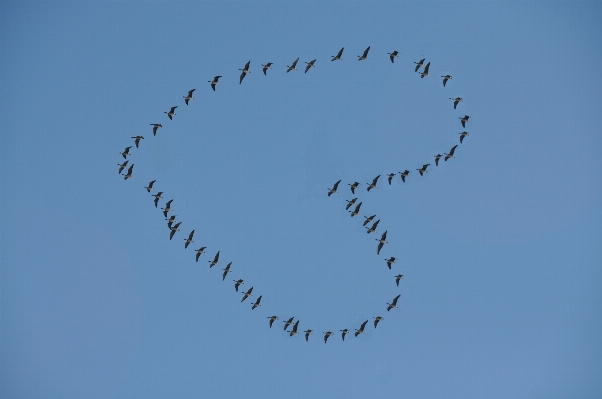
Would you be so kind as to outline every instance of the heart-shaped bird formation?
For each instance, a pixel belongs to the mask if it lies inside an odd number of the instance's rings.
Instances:
[[[176,232],[180,231],[181,221],[176,221],[176,215],[167,216],[173,210],[172,205],[173,199],[169,199],[162,208],[170,233],[168,239],[172,240]],[[133,177],[134,164],[128,165],[127,157],[131,155],[130,150],[133,146],[128,146],[121,154],[126,161],[119,165],[119,174],[124,176],[125,181]],[[368,234],[373,233],[377,234],[377,228],[380,222],[375,215],[365,216],[362,225]],[[360,216],[360,209],[363,203],[356,198],[351,198],[345,206],[352,217]],[[429,76],[430,62],[426,63],[424,58],[415,63],[414,71],[422,78]],[[287,331],[291,337],[299,333],[299,321],[292,316],[284,321],[284,330],[292,326],[291,330]],[[455,157],[455,151],[458,145],[454,145],[448,153],[434,155],[437,167],[441,158],[445,161]],[[386,230],[377,241],[377,255],[379,255],[384,245],[388,243]],[[240,69],[239,85],[250,72],[250,60]],[[369,319],[361,324],[354,332],[355,337],[364,334]],[[327,192],[328,197],[337,193],[341,180],[337,180]],[[387,312],[398,307],[398,301],[401,295],[397,295],[387,306]],[[367,192],[377,188],[377,184],[381,174],[375,177],[371,183],[367,183]],[[217,251],[212,260],[208,260],[209,268],[219,264],[220,251]],[[220,82],[221,75],[216,75],[213,79],[208,81],[213,91]],[[185,250],[193,241],[195,230],[192,230],[184,241]],[[201,247],[195,250],[195,258],[197,263],[208,247]],[[241,303],[253,295],[253,285],[246,291],[242,293]],[[186,105],[194,99],[193,94],[196,89],[192,89],[183,97]],[[223,270],[222,281],[232,272],[231,268],[232,262],[229,262]],[[408,169],[398,172],[400,179],[404,184],[410,173]],[[305,63],[305,74],[316,66],[316,59]],[[353,195],[360,187],[360,183],[356,181],[348,184]],[[416,169],[422,177],[428,171],[429,163],[424,163],[422,167]],[[270,62],[261,65],[264,76],[271,69],[274,63]],[[164,112],[170,120],[176,115],[175,111],[179,106],[174,106],[168,111]],[[153,195],[156,209],[163,196],[164,191]],[[246,282],[242,279],[233,280],[235,291],[239,293],[239,287]],[[299,57],[291,65],[287,65],[286,73],[297,70],[297,65]],[[389,270],[398,259],[392,256],[385,260]],[[358,61],[368,60],[369,47],[364,50],[363,54],[358,56]],[[252,311],[261,305],[262,295],[259,295],[251,307]],[[399,55],[398,50],[387,54],[392,64]],[[332,57],[331,61],[342,61],[343,47],[336,55]],[[381,315],[373,317],[374,329],[384,319]],[[152,123],[154,137],[163,125],[159,123]],[[389,186],[393,183],[396,173],[387,173],[387,179]],[[135,147],[138,149],[143,136],[133,136]],[[153,190],[156,180],[152,180],[145,188],[149,193]],[[393,277],[397,287],[403,278],[402,273]],[[463,128],[469,120],[469,115],[459,118]],[[464,131],[459,133],[460,145],[469,133]],[[345,328],[340,330],[343,342],[350,330]],[[269,328],[279,318],[275,315],[269,317]],[[443,75],[443,87],[453,77],[449,75]],[[464,99],[457,97],[452,99],[454,108]],[[330,330],[324,333],[324,343],[334,333]],[[304,331],[306,342],[314,330],[308,329]],[[127,168],[127,173],[121,174]]]

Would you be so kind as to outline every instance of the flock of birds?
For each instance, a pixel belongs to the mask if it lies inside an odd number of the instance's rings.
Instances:
[[[173,199],[169,199],[161,209],[167,223],[170,241],[180,231],[181,221],[177,221],[172,208]],[[125,161],[119,165],[118,173],[127,180],[133,177],[134,164],[128,165],[128,157],[133,146],[128,146],[120,153]],[[376,215],[364,216],[363,225],[366,229],[368,234],[376,232],[381,219],[376,219]],[[288,332],[291,337],[300,333],[298,329],[299,323],[293,316],[284,321],[284,330]],[[414,71],[422,78],[429,76],[430,62],[426,63],[424,58],[415,63]],[[360,216],[360,209],[363,202],[357,203],[358,197],[347,201],[346,210],[350,211],[351,217]],[[455,152],[458,145],[454,145],[447,153],[434,155],[435,165],[439,167],[439,160],[443,157],[445,162],[455,157]],[[250,66],[250,60],[240,69],[239,85],[243,82],[246,75],[251,73]],[[387,242],[387,231],[384,231],[378,240],[377,251],[378,256]],[[377,175],[371,182],[366,183],[368,192],[379,187],[377,183],[381,175]],[[192,230],[184,240],[184,248],[187,249],[193,242],[195,230]],[[396,295],[387,306],[387,311],[398,308],[398,301],[401,295]],[[164,198],[164,192],[160,191],[152,195],[155,207],[158,208],[159,201]],[[212,260],[208,261],[210,269],[219,264],[220,251],[217,251]],[[355,337],[365,333],[365,329],[369,320],[365,320],[355,331]],[[197,263],[208,247],[202,246],[195,250],[195,258]],[[327,192],[328,197],[339,192],[340,179]],[[164,112],[171,121],[176,115],[175,111],[179,106],[174,106]],[[222,75],[216,75],[212,80],[208,81],[214,92]],[[196,89],[192,89],[183,97],[186,105],[194,99],[193,94]],[[232,272],[231,268],[232,262],[229,262],[223,270],[222,281]],[[408,169],[398,172],[403,184],[411,173]],[[241,302],[253,296],[253,285],[247,291],[243,292]],[[363,55],[358,55],[358,61],[368,60],[370,46],[364,50]],[[360,187],[360,182],[349,183],[351,193],[355,194]],[[432,164],[428,163],[416,169],[421,176],[428,172],[427,168]],[[161,123],[151,123],[153,136],[163,127]],[[262,65],[263,74],[267,76],[267,71],[273,68],[273,61]],[[235,291],[239,293],[239,287],[246,282],[242,279],[233,280]],[[299,57],[291,65],[287,65],[286,73],[297,70],[297,65]],[[316,58],[306,63],[305,73],[316,66]],[[341,48],[331,61],[341,61],[345,48]],[[398,259],[392,256],[385,260],[389,270]],[[252,305],[251,310],[261,306],[262,295],[259,295]],[[394,63],[399,54],[398,50],[388,53],[390,61]],[[381,316],[374,316],[373,321],[374,329],[385,318]],[[135,148],[139,148],[143,136],[133,136]],[[391,185],[397,173],[387,173],[387,184]],[[463,129],[470,119],[468,115],[459,118]],[[275,320],[279,320],[278,315],[268,316],[269,323],[271,329]],[[154,189],[154,184],[157,180],[153,180],[145,188],[150,194]],[[323,338],[325,344],[334,333],[326,330]],[[459,97],[452,98],[454,110],[463,99]],[[314,330],[308,329],[303,331],[306,342]],[[461,145],[465,137],[470,135],[467,131],[459,132],[460,138]],[[350,330],[346,328],[340,331],[343,342]],[[453,78],[449,75],[443,75],[443,86],[446,87],[447,82]],[[396,286],[403,278],[403,274],[394,275]],[[127,168],[127,173],[122,172]]]

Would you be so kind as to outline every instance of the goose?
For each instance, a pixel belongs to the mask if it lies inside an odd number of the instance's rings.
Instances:
[[[433,157],[435,157],[435,161],[437,167],[438,165],[438,163],[440,159],[443,156],[440,154],[438,154]]]
[[[257,299],[255,303],[253,304],[252,309],[253,310],[258,307],[261,306],[260,301],[261,303],[262,295],[260,295]]]
[[[424,65],[425,58],[422,59],[418,62],[413,62],[416,64],[415,71],[415,72],[419,71],[417,70]]]
[[[309,329],[305,331],[304,330],[306,342],[308,341],[309,335],[314,331],[310,329]]]
[[[235,283],[235,289],[237,293],[238,291],[238,287],[243,284],[244,284],[244,280],[240,279],[238,280],[233,280]]]
[[[144,138],[145,137],[139,135],[137,136],[130,137],[135,139],[135,144],[136,148],[139,148],[139,144],[140,140],[143,140]]]
[[[126,175],[124,175],[124,180],[126,180],[130,178],[134,177],[132,173],[134,165],[135,164],[131,164],[129,167]]]
[[[172,198],[171,200],[167,201],[164,208],[160,208],[164,210],[163,211],[164,217],[167,217],[167,213],[173,210],[171,207],[171,204],[173,200]]]
[[[187,106],[190,100],[194,100],[193,93],[196,89],[193,89],[188,91],[188,95],[183,97],[185,101],[185,103]]]
[[[248,61],[243,69],[238,69],[242,71],[241,76],[240,74],[240,79],[239,84],[241,84],[246,75],[246,74],[250,73],[250,69],[249,71],[250,65],[250,61]]]
[[[396,50],[391,53],[388,53],[390,57],[389,57],[392,63],[394,63],[394,58],[398,57],[398,51]]]
[[[380,219],[373,223],[373,225],[369,228],[367,228],[367,232],[368,234],[372,233],[376,233],[376,228],[380,221]]]
[[[463,102],[463,99],[459,97],[455,98],[448,98],[454,101],[454,108],[455,110],[459,102]]]
[[[349,330],[348,329],[344,329],[339,331],[343,332],[342,333],[342,339],[344,342],[346,334],[350,333],[349,332]]]
[[[124,163],[120,164],[118,164],[119,168],[118,174],[122,174],[120,173],[126,168],[129,161],[127,159]]]
[[[129,151],[131,150],[129,149],[133,147],[131,146],[127,146],[129,147],[126,147],[124,151],[120,153],[123,157],[125,160],[127,156],[131,155]]]
[[[330,331],[326,331],[328,332],[322,332],[325,334],[324,337],[324,342],[326,343],[329,337],[333,335],[334,334]]]
[[[185,240],[185,248],[186,250],[189,245],[189,244],[194,242],[193,239],[192,240],[195,230],[192,230],[189,234],[188,238],[183,240]]]
[[[380,316],[378,316],[374,318],[374,327],[376,328],[378,323],[382,320],[384,320],[384,318]]]
[[[163,198],[162,196],[163,192],[158,192],[157,194],[153,195],[151,195],[155,198],[154,201],[155,206],[157,209],[159,199]]]
[[[175,113],[175,109],[179,106],[172,106],[169,112],[163,112],[166,113],[170,120],[172,120],[172,117],[176,115]]]
[[[289,72],[293,70],[296,70],[296,66],[299,59],[298,57],[292,64],[291,66],[287,66],[287,68],[288,68],[286,72],[288,73]]]
[[[196,250],[195,249],[196,255],[196,262],[198,262],[199,258],[204,252],[207,247],[202,247]]]
[[[394,178],[395,174],[396,173],[392,173],[388,174],[388,183],[390,186],[393,178]]]
[[[293,329],[289,332],[289,336],[293,337],[291,336],[298,334],[297,328],[298,328],[299,321],[298,319],[294,325],[293,324]]]
[[[218,259],[219,261],[220,251],[218,251],[214,257],[215,258],[211,261],[208,261],[209,264],[210,262],[210,268],[211,268],[216,265],[219,264]]]
[[[471,118],[467,115],[466,115],[463,117],[458,118],[462,121],[461,122],[462,125],[465,129],[465,123],[468,122],[469,122],[469,118]]]
[[[455,158],[454,154],[455,150],[458,145],[456,145],[451,148],[450,153],[445,153],[446,157],[443,159],[446,161],[451,158]]]
[[[460,134],[460,143],[462,144],[464,137],[469,136],[469,133],[465,131],[463,132],[458,133]]]
[[[232,262],[230,262],[226,267],[222,269],[224,271],[222,281],[224,281],[227,274],[231,272],[231,270],[230,270]]]
[[[363,226],[365,226],[369,223],[373,221],[373,220],[376,216],[377,215],[373,215],[369,217],[364,216],[365,219],[367,219],[363,222]]]
[[[211,88],[214,90],[212,91],[216,91],[216,85],[219,84],[219,78],[223,77],[220,75],[213,77],[213,80],[209,81],[207,81],[211,84]]]
[[[272,328],[273,322],[276,320],[278,320],[278,317],[274,315],[275,316],[272,316],[268,317],[269,321],[269,327]]]
[[[387,231],[386,231],[382,234],[381,239],[375,239],[380,242],[379,243],[377,251],[377,254],[380,254],[380,252],[384,244],[388,243],[387,239],[386,241]]]
[[[287,321],[283,322],[285,323],[284,326],[284,330],[286,330],[287,329],[289,325],[293,324],[293,321],[294,317],[289,318]]]
[[[394,257],[389,258],[391,259],[386,259],[387,265],[390,270],[393,263],[394,265],[396,262],[396,258]]]
[[[370,46],[368,46],[364,51],[362,55],[360,56],[358,56],[358,61],[366,60],[370,59],[368,57],[368,53],[370,49]]]
[[[264,76],[265,74],[267,77],[267,71],[268,69],[272,69],[273,62],[272,64],[272,62],[268,62],[268,63],[264,65],[265,64],[262,64]]]
[[[344,49],[344,47],[340,49],[336,56],[332,56],[332,57],[331,61],[342,60],[342,56]]]
[[[394,308],[398,308],[397,303],[397,302],[400,297],[400,295],[397,295],[393,300],[391,304],[387,303],[388,307],[387,306],[387,311],[389,311]]]
[[[362,204],[362,202],[360,202],[355,208],[352,213],[350,210],[351,214],[351,217],[357,216],[359,215],[359,211]]]
[[[241,302],[245,301],[249,296],[252,296],[252,292],[253,288],[252,286],[248,291],[243,294],[243,299],[242,297]]]
[[[150,182],[149,183],[147,187],[144,187],[147,191],[148,192],[150,193],[153,189],[153,185],[156,181],[157,180],[153,180]]]
[[[366,183],[368,184],[367,191],[369,191],[373,188],[378,188],[377,183],[378,178],[379,180],[380,175],[378,175],[378,176],[374,178],[372,183]]]
[[[164,219],[167,220],[168,220],[167,226],[168,224],[168,229],[172,230],[171,229],[174,222],[175,224],[176,220],[177,219],[175,219],[177,215],[173,215],[168,219]]]
[[[345,200],[348,204],[346,206],[346,210],[347,210],[357,202],[355,201],[359,198],[354,198],[351,200]]]
[[[309,70],[310,69],[315,66],[316,59],[313,60],[309,62],[305,62],[307,65],[305,69],[305,73],[307,73]]]
[[[364,330],[366,325],[368,321],[367,319],[366,321],[362,323],[360,328],[358,329],[356,329],[355,336],[356,337],[360,334],[365,334],[365,332]]]
[[[422,177],[424,173],[428,173],[427,168],[430,164],[424,164],[422,168],[421,169],[417,169],[419,172]]]
[[[399,172],[400,176],[402,180],[402,182],[406,183],[405,182],[405,179],[408,175],[409,177],[410,171],[408,170],[403,171],[405,172]]]
[[[355,189],[359,187],[360,183],[359,182],[355,182],[352,184],[348,184],[350,187],[352,194],[355,194]]]
[[[452,76],[450,75],[445,75],[440,77],[444,78],[443,81],[443,86],[445,87],[448,80],[452,79]]]
[[[337,190],[339,185],[341,181],[342,180],[338,180],[333,186],[333,188],[329,189],[328,195],[329,197],[333,194],[338,193],[338,191]]]
[[[171,228],[170,237],[170,241],[178,230],[179,231],[180,231],[179,227],[181,224],[181,222],[178,222],[178,223],[172,226]]]
[[[420,73],[422,79],[423,78],[426,76],[430,76],[429,75],[430,62],[428,62],[425,67],[423,71],[423,72]]]
[[[162,128],[162,125],[157,123],[153,124],[149,124],[152,126],[153,126],[153,135],[156,136],[157,130],[160,128]]]
[[[396,280],[396,285],[399,286],[399,283],[402,278],[403,280],[403,275],[399,274],[400,275],[395,276]]]

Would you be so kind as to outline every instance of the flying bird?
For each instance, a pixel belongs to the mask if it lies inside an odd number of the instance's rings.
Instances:
[[[289,72],[293,70],[296,70],[296,66],[299,59],[298,57],[292,64],[291,66],[287,66],[287,68],[288,68],[286,72],[288,73]]]
[[[144,187],[147,191],[148,192],[152,191],[153,187],[153,185],[156,181],[156,180],[152,180],[151,183],[150,181],[147,187]]]
[[[362,323],[360,328],[358,329],[356,329],[355,336],[356,337],[360,334],[365,334],[365,332],[364,330],[366,325],[368,321],[367,319],[366,321]]]
[[[405,183],[405,179],[410,173],[410,171],[408,170],[403,171],[405,172],[399,172],[401,178],[404,183]]]
[[[131,164],[128,169],[127,174],[124,175],[124,180],[126,180],[133,177],[132,171],[133,171],[134,164]]]
[[[268,317],[269,321],[269,327],[272,328],[273,322],[276,320],[278,320],[278,317],[274,315],[275,316],[272,316]]]
[[[423,72],[420,73],[422,79],[423,78],[426,76],[430,76],[429,75],[430,62],[428,62],[425,67],[423,71]]]
[[[351,200],[345,200],[348,204],[346,206],[346,210],[347,210],[357,202],[355,201],[359,198],[354,198]]]
[[[338,192],[337,190],[339,185],[341,181],[342,180],[338,180],[333,186],[333,188],[329,189],[328,196],[330,196],[335,193],[339,193]]]
[[[376,328],[378,323],[382,320],[384,320],[384,318],[380,316],[378,316],[373,319],[375,319],[374,322],[374,327]]]
[[[163,198],[162,196],[163,192],[158,192],[157,194],[153,195],[151,195],[155,198],[154,201],[155,206],[157,209],[159,199]]]
[[[157,130],[160,128],[162,128],[162,125],[160,124],[151,124],[149,125],[153,126],[153,135],[156,136]]]
[[[379,241],[377,252],[379,255],[382,248],[385,243],[388,243],[388,241],[386,241],[387,231],[386,231],[382,234],[381,239],[377,239],[375,240]]]
[[[196,89],[193,89],[189,91],[187,96],[183,96],[185,102],[187,106],[190,100],[194,100],[193,93]]]
[[[380,221],[380,219],[373,223],[373,225],[369,228],[367,228],[367,232],[368,234],[372,233],[376,233],[376,228],[378,225]]]
[[[258,307],[262,305],[260,304],[261,300],[262,296],[263,295],[259,296],[254,304],[253,303],[252,310],[253,310]]]
[[[396,173],[392,173],[388,174],[388,183],[390,186],[393,178],[394,178],[395,174]]]
[[[273,62],[272,64],[272,62],[268,62],[268,63],[264,65],[265,64],[262,64],[264,76],[265,74],[267,77],[267,71],[268,69],[272,69]]]
[[[344,342],[346,334],[350,333],[349,332],[349,330],[348,329],[344,329],[339,331],[343,332],[342,333],[342,339]]]
[[[163,211],[164,217],[167,217],[167,213],[173,210],[171,207],[171,204],[173,200],[172,198],[171,200],[167,201],[164,208],[160,208],[164,210]]]
[[[298,328],[299,321],[298,319],[294,325],[293,324],[293,329],[289,332],[289,336],[293,337],[291,336],[298,334],[297,328]]]
[[[248,291],[243,294],[243,298],[242,298],[241,302],[245,301],[249,296],[252,296],[252,292],[253,288],[252,286]]]
[[[143,140],[144,138],[145,137],[139,135],[137,136],[130,137],[135,139],[135,144],[136,148],[139,148],[139,144],[140,140]]]
[[[369,217],[364,216],[366,220],[363,222],[363,226],[366,226],[368,223],[372,222],[376,215],[373,215]]]
[[[313,331],[314,330],[309,330],[311,329],[304,331],[305,335],[306,342],[307,341],[308,341],[309,334],[310,335]]]
[[[370,59],[368,57],[368,53],[370,49],[370,46],[368,46],[364,51],[362,55],[360,56],[358,56],[358,61],[366,60]]]
[[[355,194],[355,189],[358,188],[360,183],[359,182],[355,182],[352,184],[348,184],[350,187],[352,194]]]
[[[237,293],[238,291],[238,287],[243,284],[244,284],[244,280],[240,279],[238,280],[233,280],[235,283],[235,289]]]
[[[174,222],[175,224],[176,219],[175,219],[177,215],[172,215],[169,219],[165,219],[168,220],[168,224],[167,222],[168,229],[172,230],[171,229]]]
[[[179,227],[181,224],[181,222],[178,222],[178,223],[172,226],[170,234],[170,241],[178,230],[179,231],[180,231]]]
[[[446,76],[441,76],[443,79],[444,77],[443,82],[443,86],[445,87],[448,80],[452,79],[452,76],[450,75],[444,75]]]
[[[389,311],[394,308],[398,308],[397,303],[397,302],[400,297],[400,295],[397,295],[393,300],[391,304],[387,303],[388,307],[387,306],[387,311]]]
[[[460,142],[462,145],[463,139],[467,136],[469,136],[469,133],[465,131],[463,132],[458,133],[460,134]]]
[[[118,164],[119,168],[118,174],[122,174],[121,173],[124,169],[125,168],[126,168],[129,161],[127,160],[122,164]]]
[[[396,258],[394,257],[389,258],[391,259],[386,259],[387,265],[390,270],[393,263],[394,265],[396,262]]]
[[[396,50],[391,53],[388,53],[390,57],[389,57],[392,63],[394,63],[394,60],[397,56],[398,58],[398,51]]]
[[[193,239],[192,240],[195,230],[192,230],[187,239],[185,239],[185,250],[189,245],[189,244],[194,242]]]
[[[418,62],[413,62],[416,64],[415,71],[415,72],[419,71],[417,70],[424,65],[425,58],[424,58]]]
[[[454,154],[455,150],[458,145],[456,145],[451,148],[450,153],[445,153],[446,157],[443,159],[446,161],[451,158],[455,158]]]
[[[333,335],[334,334],[330,331],[324,332],[325,335],[324,336],[324,342],[326,343],[329,337]]]
[[[316,59],[313,60],[309,62],[305,62],[307,65],[305,69],[305,73],[307,73],[310,68],[315,67],[315,65]]]
[[[196,262],[198,262],[199,258],[204,252],[207,247],[202,247],[196,250],[195,249],[196,255]]]
[[[440,154],[438,154],[433,157],[435,157],[435,161],[437,167],[438,165],[438,163],[440,159],[443,156]]]
[[[342,60],[342,55],[344,50],[344,46],[343,48],[341,48],[336,56],[332,56],[333,58],[332,57],[331,61]]]
[[[166,113],[170,120],[172,120],[172,117],[176,115],[175,113],[175,109],[179,106],[172,106],[169,112],[163,112]]]
[[[219,84],[219,78],[223,77],[221,76],[215,76],[212,81],[207,81],[210,83],[213,90],[214,92],[216,89],[216,85]]]
[[[284,330],[286,330],[287,329],[289,325],[293,324],[293,321],[294,317],[289,318],[287,321],[283,322],[285,323],[284,326]]]
[[[359,215],[359,211],[362,204],[362,202],[360,202],[355,208],[352,213],[350,210],[351,214],[351,217],[357,216]]]
[[[468,122],[469,122],[469,118],[471,118],[467,115],[463,116],[465,117],[460,117],[461,123],[464,128],[465,128],[465,123]]]
[[[250,69],[249,71],[250,65],[250,61],[248,61],[243,69],[238,69],[242,71],[241,76],[240,74],[240,79],[239,84],[241,84],[246,75],[246,74],[250,73]]]
[[[219,261],[220,251],[218,251],[214,257],[215,258],[211,261],[208,261],[209,264],[210,262],[210,268],[211,268],[216,265],[219,264],[218,259]]]
[[[454,109],[456,109],[456,108],[458,104],[458,103],[463,101],[463,99],[459,97],[455,98],[448,98],[454,101]]]
[[[224,281],[227,274],[231,272],[231,270],[230,270],[232,262],[230,262],[226,267],[222,269],[224,271],[222,281]]]
[[[124,151],[120,153],[123,157],[125,160],[127,156],[131,155],[129,151],[131,150],[129,149],[133,147],[131,146],[127,146],[129,147],[126,147]]]
[[[424,173],[428,173],[427,168],[430,164],[424,164],[422,168],[421,169],[417,169],[419,172],[422,177]]]
[[[374,188],[378,188],[377,183],[378,178],[379,180],[380,175],[379,175],[373,179],[372,183],[366,183],[368,184],[367,191],[369,191]]]
[[[399,286],[399,283],[402,278],[403,280],[403,275],[399,274],[400,275],[395,276],[396,280],[396,285]]]

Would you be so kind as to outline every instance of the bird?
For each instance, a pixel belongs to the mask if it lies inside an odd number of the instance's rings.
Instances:
[[[357,202],[355,201],[359,198],[354,198],[351,200],[345,200],[348,204],[346,206],[346,210],[347,210]]]
[[[452,76],[450,75],[445,75],[440,77],[444,78],[443,81],[443,86],[445,87],[448,80],[452,79]]]
[[[305,331],[304,330],[305,336],[306,341],[308,341],[309,335],[314,331],[309,329]]]
[[[305,62],[307,65],[305,69],[305,73],[307,73],[310,68],[315,67],[315,65],[316,59],[313,60],[309,62]]]
[[[293,324],[293,329],[289,332],[289,336],[293,337],[291,336],[298,334],[297,330],[299,322],[299,320],[298,319],[294,325]]]
[[[167,201],[164,208],[160,208],[163,209],[164,217],[167,217],[167,213],[171,211],[172,211],[171,204],[173,200],[172,198],[171,200]]]
[[[189,234],[188,238],[186,239],[185,240],[185,250],[189,245],[189,244],[194,242],[193,239],[192,240],[195,230],[192,230]]]
[[[389,269],[391,269],[391,265],[396,263],[396,258],[394,257],[389,258],[391,259],[386,259],[387,265]]]
[[[286,330],[287,329],[289,325],[293,324],[293,321],[294,317],[289,318],[287,321],[283,322],[285,323],[284,326],[284,330]]]
[[[176,115],[175,113],[175,109],[179,106],[172,106],[169,112],[163,112],[166,113],[170,120],[172,120],[172,117]]]
[[[399,274],[400,275],[395,276],[396,280],[396,285],[399,286],[399,282],[402,278],[403,280],[403,275]]]
[[[260,304],[262,296],[262,295],[260,295],[257,299],[255,303],[253,304],[252,309],[253,310],[258,307],[262,305]]]
[[[358,329],[356,329],[355,336],[356,337],[360,334],[365,334],[365,332],[364,330],[366,325],[368,321],[367,319],[366,321],[362,323],[360,328]]]
[[[352,194],[355,194],[355,189],[358,188],[360,183],[359,182],[355,182],[352,184],[348,184],[350,187]]]
[[[397,56],[398,58],[398,51],[396,50],[391,53],[388,53],[390,57],[389,57],[392,63],[394,63],[394,60]]]
[[[419,172],[422,177],[424,173],[428,173],[427,168],[430,164],[424,164],[422,168],[421,169],[417,169]]]
[[[230,268],[232,263],[231,261],[226,267],[222,269],[224,271],[222,281],[224,281],[227,274],[231,272]]]
[[[337,190],[339,185],[341,181],[342,180],[338,180],[333,186],[333,188],[329,189],[328,196],[330,196],[335,193],[339,193],[338,192]]]
[[[287,68],[288,68],[286,72],[288,73],[289,72],[293,70],[296,70],[296,66],[299,59],[298,57],[292,64],[291,66],[287,66]]]
[[[242,71],[241,76],[240,74],[240,79],[239,84],[241,84],[243,80],[246,75],[246,74],[250,73],[249,67],[250,69],[250,61],[248,61],[243,69],[238,69]]]
[[[196,262],[198,262],[199,258],[204,252],[207,247],[202,247],[196,250],[195,249],[196,255]]]
[[[423,78],[426,76],[430,76],[429,75],[430,62],[428,62],[425,67],[423,71],[423,72],[420,73],[422,79]]]
[[[181,223],[182,222],[178,222],[178,223],[172,226],[170,236],[170,241],[178,230],[179,231],[180,231],[179,227]]]
[[[132,175],[133,168],[134,166],[134,164],[131,164],[128,169],[127,174],[124,175],[124,180],[126,180],[135,176]]]
[[[171,229],[173,224],[176,220],[175,219],[177,215],[172,215],[169,219],[165,219],[168,220],[167,226],[168,224],[168,229],[172,230]]]
[[[405,183],[405,179],[410,173],[410,171],[406,170],[403,172],[399,172],[401,178],[404,183]]]
[[[154,123],[156,124],[151,124],[149,125],[153,126],[153,135],[156,136],[157,130],[160,128],[162,128],[162,125],[160,124]]]
[[[390,306],[387,307],[387,311],[389,311],[394,308],[398,308],[397,303],[397,302],[400,297],[400,295],[398,295],[393,299],[392,303],[388,303],[386,304]]]
[[[380,252],[385,243],[389,243],[386,240],[387,231],[386,231],[382,234],[381,239],[377,239],[375,240],[379,241],[377,252],[377,254],[380,254]]]
[[[346,334],[350,332],[349,331],[348,329],[339,330],[342,332],[342,339],[344,342]]]
[[[249,296],[252,296],[252,292],[253,288],[252,286],[248,291],[243,294],[243,298],[242,298],[241,302],[245,301]]]
[[[125,160],[127,156],[131,155],[129,151],[131,150],[129,149],[133,147],[131,146],[127,146],[129,147],[126,147],[124,151],[120,153],[123,157]]]
[[[417,70],[424,65],[425,58],[424,58],[418,62],[413,62],[416,64],[415,71],[415,72],[419,71]]]
[[[145,137],[139,135],[137,136],[130,137],[135,139],[135,144],[136,148],[139,148],[139,144],[140,140],[143,140],[144,138]]]
[[[364,51],[362,55],[360,56],[358,56],[358,61],[364,60],[368,60],[368,53],[370,49],[370,46],[368,46]]]
[[[183,97],[185,101],[185,102],[187,106],[190,100],[194,100],[194,97],[192,96],[193,92],[197,89],[193,89],[188,91],[188,95]]]
[[[344,47],[340,49],[336,56],[332,56],[333,58],[332,57],[331,61],[342,60],[342,56],[344,49]]]
[[[376,233],[376,228],[380,221],[380,219],[373,223],[373,224],[370,228],[366,228],[368,229],[367,232],[368,234],[372,233]]]
[[[209,82],[210,83],[213,90],[214,92],[216,89],[216,85],[219,84],[219,78],[223,77],[220,75],[213,77],[213,80],[207,82]]]
[[[456,108],[458,104],[458,103],[463,101],[463,99],[459,97],[455,98],[448,98],[454,101],[454,109],[456,109]]]
[[[393,178],[394,178],[395,174],[396,173],[391,173],[389,174],[388,175],[388,182],[390,186]]]
[[[324,337],[324,342],[326,343],[329,337],[333,335],[334,334],[330,331],[326,331],[328,332],[322,332],[325,334]]]
[[[384,319],[383,317],[379,316],[378,316],[373,319],[375,319],[374,322],[374,326],[376,329],[377,324],[382,320]]]
[[[272,62],[268,62],[268,63],[264,65],[265,64],[262,64],[264,76],[265,74],[267,77],[267,71],[268,69],[272,69],[272,67],[270,67],[274,64]]]
[[[471,118],[467,115],[463,116],[465,117],[460,117],[461,123],[464,128],[465,128],[465,123],[468,122],[469,122],[469,118]]]
[[[440,159],[443,156],[440,154],[438,154],[433,157],[435,157],[435,161],[437,167],[438,165],[438,163]]]
[[[460,134],[460,143],[462,144],[464,137],[469,136],[469,133],[465,131],[463,132],[458,133]]]
[[[365,220],[366,219],[363,223],[363,226],[365,226],[369,223],[372,222],[376,215],[373,215],[369,217],[364,216]]]
[[[218,251],[214,257],[213,261],[208,261],[209,264],[210,262],[210,268],[211,268],[216,265],[219,264],[218,259],[219,261],[220,251]]]
[[[153,185],[156,181],[156,180],[152,180],[151,183],[150,181],[147,187],[144,187],[147,191],[148,192],[152,191],[153,187]]]
[[[162,196],[163,192],[159,192],[156,194],[151,196],[155,197],[154,202],[156,208],[157,208],[159,199],[163,198]]]
[[[233,280],[235,283],[235,289],[237,293],[238,291],[238,287],[243,284],[244,284],[244,280],[240,279],[238,280]]]
[[[446,161],[451,158],[455,158],[454,154],[455,150],[458,145],[456,145],[451,148],[450,153],[445,153],[446,156],[445,156],[444,160]]]
[[[269,327],[272,328],[273,322],[276,320],[278,320],[278,317],[274,315],[275,316],[272,316],[268,317],[269,321]]]
[[[352,213],[350,210],[351,214],[351,217],[357,216],[359,215],[359,211],[362,204],[362,202],[360,202],[355,208]]]
[[[379,175],[373,179],[372,183],[366,183],[368,184],[367,191],[369,191],[373,188],[378,188],[377,183],[378,178],[379,180],[380,175]]]
[[[127,159],[124,163],[120,164],[118,164],[119,168],[118,174],[122,174],[121,173],[124,169],[125,168],[126,168],[129,161]]]

